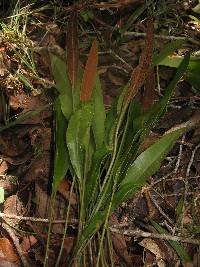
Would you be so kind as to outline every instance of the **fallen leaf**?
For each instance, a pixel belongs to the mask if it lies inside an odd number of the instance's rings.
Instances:
[[[4,238],[0,238],[0,255],[1,259],[0,262],[0,266],[2,266],[2,261],[7,261],[7,264],[11,264],[13,263],[16,264],[12,266],[19,266],[20,260],[18,256],[15,251],[13,246],[9,240],[10,239]],[[7,267],[10,266],[12,265],[7,265]],[[6,266],[5,264],[4,266]]]
[[[5,175],[8,169],[8,164],[5,160],[1,160],[0,165],[0,175]]]
[[[143,247],[148,250],[155,255],[156,259],[156,260],[158,267],[165,267],[166,265],[163,259],[164,258],[163,253],[163,252],[158,245],[153,239],[149,238],[145,238],[140,242],[138,243]]]
[[[7,198],[4,203],[4,207],[3,212],[6,214],[11,214],[15,215],[22,216],[24,212],[24,207],[22,203],[18,197],[17,195],[12,195]],[[10,222],[13,226],[13,224],[16,224],[21,220],[17,219],[6,219],[6,221]]]
[[[72,250],[73,247],[75,243],[75,237],[66,236],[64,242],[64,248],[67,255],[69,255]]]
[[[58,192],[66,199],[70,201],[71,205],[76,205],[77,203],[77,198],[75,193],[73,193],[72,192],[71,197],[69,200],[70,194],[70,187],[71,187],[69,183],[66,179],[63,179],[60,183],[58,188]]]
[[[39,241],[34,237],[36,236],[31,236],[31,235],[29,236],[24,236],[21,243],[20,244],[20,245],[22,249],[25,253],[29,253],[28,252],[32,246],[33,246]]]
[[[30,128],[28,132],[30,137],[32,147],[38,148],[39,150],[43,151],[50,150],[51,146],[51,141],[52,139],[51,134],[52,136],[51,129],[52,128],[43,127],[39,127],[38,126]]]
[[[116,253],[119,257],[123,258],[126,263],[128,266],[132,266],[132,260],[129,254],[128,255],[128,250],[124,235],[116,233],[111,233],[111,236],[113,244],[114,249]],[[110,223],[113,224],[119,224],[119,223],[116,216],[113,214],[112,214],[110,219]]]

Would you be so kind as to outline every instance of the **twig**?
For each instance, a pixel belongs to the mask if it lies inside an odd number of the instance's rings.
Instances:
[[[174,171],[176,173],[178,170],[180,163],[182,154],[183,146],[185,139],[185,133],[182,138],[180,146],[179,145],[179,150],[178,157]]]
[[[109,228],[111,231],[112,232],[124,235],[138,237],[144,237],[148,238],[148,237],[152,238],[156,238],[159,239],[175,241],[180,242],[189,243],[197,245],[200,245],[200,240],[199,240],[192,238],[187,238],[178,236],[174,236],[167,234],[161,234],[146,232],[139,230],[125,229],[127,230],[117,228],[112,226],[109,227]]]
[[[49,219],[42,218],[28,217],[18,216],[14,214],[7,214],[0,212],[0,216],[1,218],[5,218],[17,220],[29,221],[34,222],[49,223]],[[54,224],[65,224],[65,220],[55,220],[51,222]],[[78,224],[78,220],[76,219],[71,219],[69,222],[69,224]]]
[[[110,50],[110,54],[112,55],[117,59],[123,63],[128,69],[132,71],[133,69],[133,67],[129,64],[122,58],[112,50]]]
[[[189,176],[191,167],[194,160],[194,158],[196,151],[200,148],[200,144],[198,144],[195,148],[192,153],[192,155],[187,168],[186,175],[187,179]]]
[[[63,7],[65,11],[65,12],[69,12],[75,9],[78,11],[81,11],[85,9],[89,10],[88,9],[88,8],[93,9],[101,9],[101,10],[113,8],[118,9],[124,6],[126,6],[134,3],[138,3],[140,1],[136,0],[127,0],[125,1],[119,1],[111,3],[103,1],[99,3],[95,3],[96,2],[92,1],[93,3],[88,3],[90,4],[85,3],[81,4],[75,4],[68,7]]]
[[[195,154],[198,149],[200,148],[200,144],[198,144],[192,152],[191,158],[189,162],[187,167],[186,174],[184,181],[185,185],[184,198],[184,203],[182,212],[182,216],[181,227],[183,228],[184,223],[183,219],[185,216],[186,210],[186,206],[188,202],[187,200],[187,196],[189,191],[189,178],[191,167],[193,163]]]
[[[162,216],[172,225],[173,225],[173,222],[162,209],[157,202],[149,190],[149,196],[151,200]],[[154,192],[158,194],[155,189]]]
[[[155,34],[154,37],[154,38],[166,40],[182,40],[186,42],[190,42],[191,43],[199,46],[200,45],[200,41],[194,39],[189,37],[176,36],[170,35],[172,36],[166,35],[159,35]],[[127,36],[142,37],[146,37],[146,33],[134,32],[125,32],[124,35]]]
[[[22,262],[24,267],[30,267],[30,266],[25,256],[24,257],[24,253],[19,243],[19,241],[11,227],[5,223],[2,223],[2,227],[5,229],[12,241]]]

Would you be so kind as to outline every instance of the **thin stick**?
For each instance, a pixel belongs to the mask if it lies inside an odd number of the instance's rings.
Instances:
[[[196,45],[200,45],[200,41],[194,39],[189,37],[177,36],[170,35],[172,36],[166,35],[156,35],[155,33],[154,38],[158,39],[169,40],[182,40],[187,42],[191,42],[191,43]],[[146,37],[146,33],[134,32],[125,32],[124,35],[127,36],[142,37]]]
[[[21,263],[22,261],[24,267],[30,267],[30,266],[25,256],[24,257],[24,253],[19,243],[19,241],[11,227],[5,223],[2,223],[2,227],[5,229],[12,241],[21,260]]]
[[[111,226],[111,227],[108,228],[112,231],[110,232],[112,232],[124,235],[138,237],[142,237],[149,238],[147,237],[159,239],[168,240],[179,242],[190,243],[196,245],[200,245],[200,240],[199,240],[192,238],[186,238],[178,236],[174,236],[167,234],[161,234],[146,232],[139,230],[134,230],[130,229],[124,230],[116,228]]]
[[[178,170],[181,160],[183,148],[183,145],[185,141],[185,134],[184,134],[181,141],[179,148],[178,158],[176,164],[174,171],[176,173]]]
[[[43,218],[32,217],[28,217],[18,216],[14,214],[7,214],[0,212],[0,216],[1,218],[5,218],[17,220],[29,221],[34,222],[49,223],[49,219]],[[64,224],[65,222],[66,221],[61,219],[59,220],[53,220],[52,223],[55,224]],[[72,219],[67,223],[72,224],[78,224],[78,220],[76,219]]]

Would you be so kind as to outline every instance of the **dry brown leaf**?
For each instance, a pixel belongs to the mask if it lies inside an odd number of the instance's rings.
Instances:
[[[27,253],[28,253],[28,252],[32,246],[34,246],[38,241],[35,236],[30,236],[32,235],[23,237],[21,244],[20,243],[22,250]]]
[[[8,71],[10,67],[11,63],[5,51],[5,48],[1,47],[0,50],[0,76],[4,76]]]
[[[22,203],[18,197],[17,195],[12,195],[6,199],[4,203],[4,207],[3,212],[6,214],[11,214],[15,215],[22,216],[24,212],[24,207]],[[14,224],[17,224],[19,221],[19,219],[6,219],[9,223],[9,220],[12,225]]]
[[[64,248],[67,255],[70,254],[71,251],[74,245],[75,241],[75,237],[66,236],[64,242]]]
[[[3,260],[8,262],[6,263],[8,264],[15,263],[17,266],[20,262],[20,260],[18,256],[15,251],[13,246],[9,240],[10,239],[4,238],[0,238],[0,255],[1,257],[0,261],[2,262]],[[9,266],[14,266],[12,265],[6,265]]]
[[[151,69],[148,74],[146,79],[145,86],[145,91],[143,99],[143,104],[142,102],[143,108],[144,112],[145,111],[149,109],[152,105],[154,101],[155,97],[155,78],[154,69]]]
[[[127,265],[128,266],[132,266],[132,261],[130,255],[128,254],[128,250],[124,235],[123,235],[116,233],[111,233],[111,236],[113,244],[114,249],[117,255],[118,256],[122,258],[123,258]],[[119,224],[119,223],[116,216],[113,214],[112,214],[110,219],[110,223],[113,224]]]
[[[120,75],[115,75],[110,71],[108,71],[108,77],[111,82],[115,85],[117,86],[121,86],[125,84],[124,83],[123,79],[118,76]]]
[[[8,169],[8,163],[4,160],[1,159],[0,166],[0,175],[5,175]]]
[[[30,128],[28,131],[28,133],[30,137],[32,147],[39,147],[41,150],[42,151],[50,150],[51,146],[52,135],[51,128],[35,126],[35,127]]]
[[[153,239],[148,238],[144,238],[139,244],[143,247],[145,248],[155,255],[156,259],[156,264],[157,262],[158,267],[165,267],[166,265],[163,259],[164,257],[163,252],[158,245]]]
[[[66,179],[63,179],[60,183],[58,188],[58,192],[66,199],[70,201],[71,205],[76,205],[77,203],[77,198],[75,193],[73,193],[72,192],[71,197],[69,200],[70,194],[70,187],[71,187],[69,183]]]
[[[70,14],[67,30],[67,36],[66,40],[67,48],[67,62],[68,72],[72,87],[72,89],[74,89],[76,84],[78,71],[79,65],[79,61],[78,42],[78,36],[77,17],[77,13],[75,10]]]
[[[144,83],[147,76],[148,75],[151,63],[153,51],[153,43],[154,31],[153,20],[151,19],[150,18],[147,24],[147,28],[146,32],[147,34],[145,43],[145,47],[140,58],[139,64],[133,71],[130,81],[130,85],[128,89],[125,98],[126,105],[127,104],[135,97],[138,92],[138,91]]]
[[[97,42],[98,41],[94,40],[88,56],[88,60],[87,60],[83,76],[81,87],[81,93],[80,98],[82,102],[85,102],[90,101],[92,95],[92,91],[94,86],[95,81],[97,72],[98,56],[98,51]]]

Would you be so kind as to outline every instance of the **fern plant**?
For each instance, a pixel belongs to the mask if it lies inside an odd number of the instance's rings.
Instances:
[[[173,79],[169,84],[162,99],[147,109],[142,109],[142,105],[135,100],[136,95],[145,82],[151,69],[173,50],[172,43],[164,54],[155,55],[153,61],[153,24],[150,20],[147,26],[146,46],[141,56],[139,64],[132,74],[129,83],[122,89],[120,94],[113,103],[109,111],[105,112],[100,80],[97,73],[98,51],[96,39],[92,44],[84,71],[74,63],[74,59],[78,60],[76,55],[69,57],[67,64],[54,54],[50,54],[52,71],[55,80],[58,97],[55,102],[56,118],[56,140],[55,163],[53,187],[53,195],[55,195],[60,182],[69,171],[73,179],[71,193],[76,188],[78,200],[78,208],[79,224],[76,244],[67,266],[71,266],[75,263],[79,266],[112,266],[111,262],[106,260],[108,251],[112,256],[112,245],[109,238],[109,216],[121,203],[134,195],[146,182],[148,178],[158,170],[161,163],[176,141],[186,129],[186,127],[179,128],[165,134],[155,143],[141,153],[142,144],[152,128],[166,111],[167,104],[178,82],[186,71],[189,60],[189,54],[185,57],[179,66]],[[70,205],[69,205],[66,220],[65,231],[67,228]],[[62,247],[56,265],[59,266]],[[177,49],[177,44],[174,44],[174,49]],[[47,256],[45,263],[47,265]]]

